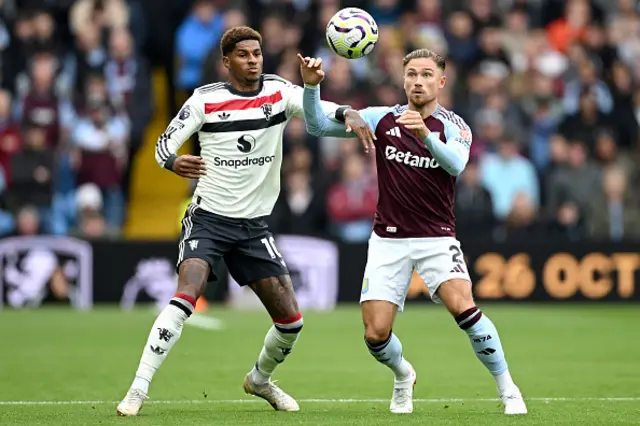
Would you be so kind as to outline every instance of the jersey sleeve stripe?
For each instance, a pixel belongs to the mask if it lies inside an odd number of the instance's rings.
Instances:
[[[270,95],[249,99],[233,99],[216,103],[204,103],[204,110],[206,115],[217,111],[240,110],[244,110],[252,108],[258,108],[267,103],[275,104],[283,99],[281,92],[280,90]]]
[[[166,144],[167,144],[166,138],[164,134],[164,132],[159,138],[156,147],[156,151],[161,159],[166,161],[166,159],[168,159],[170,155]]]
[[[223,89],[225,87],[225,83],[219,82],[220,83],[215,83],[203,86],[197,89],[197,91],[201,94],[208,93],[219,90]]]
[[[204,123],[199,131],[206,133],[223,132],[228,132],[251,131],[260,130],[275,126],[285,122],[287,119],[285,111],[282,111],[272,116],[269,120],[261,119],[251,119],[222,122],[216,122]]]
[[[289,85],[293,84],[291,82],[277,75],[271,74],[265,74],[264,76],[264,80],[267,81],[276,81]]]

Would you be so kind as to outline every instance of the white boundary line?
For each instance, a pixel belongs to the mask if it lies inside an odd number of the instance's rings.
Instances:
[[[536,401],[548,403],[554,402],[640,402],[640,397],[533,397],[529,398],[525,397],[525,401]],[[0,401],[0,406],[15,406],[68,405],[95,405],[116,404],[120,401],[96,400],[72,400],[70,401]],[[147,404],[168,405],[191,404],[234,404],[257,403],[265,403],[262,399],[236,399],[216,400],[212,399],[184,400],[149,400]],[[413,399],[417,403],[453,403],[476,402],[498,402],[499,398],[428,398],[426,399]],[[303,403],[332,403],[336,404],[347,403],[379,403],[388,402],[388,399],[315,399],[299,399],[298,402]]]

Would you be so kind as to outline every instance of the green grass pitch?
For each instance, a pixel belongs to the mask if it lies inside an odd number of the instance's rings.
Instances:
[[[148,401],[138,418],[116,417],[115,407],[130,385],[144,343],[155,315],[149,308],[126,313],[113,308],[98,308],[88,313],[61,309],[0,312],[0,425],[387,425],[623,425],[640,424],[640,307],[627,305],[480,305],[499,328],[512,374],[528,401],[530,415],[515,418],[502,415],[493,380],[475,357],[467,338],[442,307],[412,304],[399,316],[395,330],[404,344],[404,354],[418,370],[415,409],[413,415],[391,415],[388,410],[393,374],[370,357],[363,343],[361,320],[357,306],[342,307],[331,313],[305,312],[305,327],[295,350],[274,376],[282,387],[300,402],[300,413],[278,413],[265,402],[242,393],[243,376],[252,367],[270,323],[266,313],[233,311],[214,306],[210,314],[224,320],[225,328],[219,332],[187,326],[153,383]]]

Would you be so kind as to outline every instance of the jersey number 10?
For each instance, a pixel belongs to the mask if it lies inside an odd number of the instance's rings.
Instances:
[[[261,239],[262,244],[263,243],[267,250],[271,258],[274,259],[277,257],[281,259],[282,259],[282,256],[276,247],[274,237],[270,236],[268,239],[266,238]]]

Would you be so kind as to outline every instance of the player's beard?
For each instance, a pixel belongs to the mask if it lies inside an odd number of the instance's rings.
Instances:
[[[411,103],[416,109],[420,109],[436,100],[436,96],[431,96],[423,95],[421,96],[411,96],[410,99]]]

